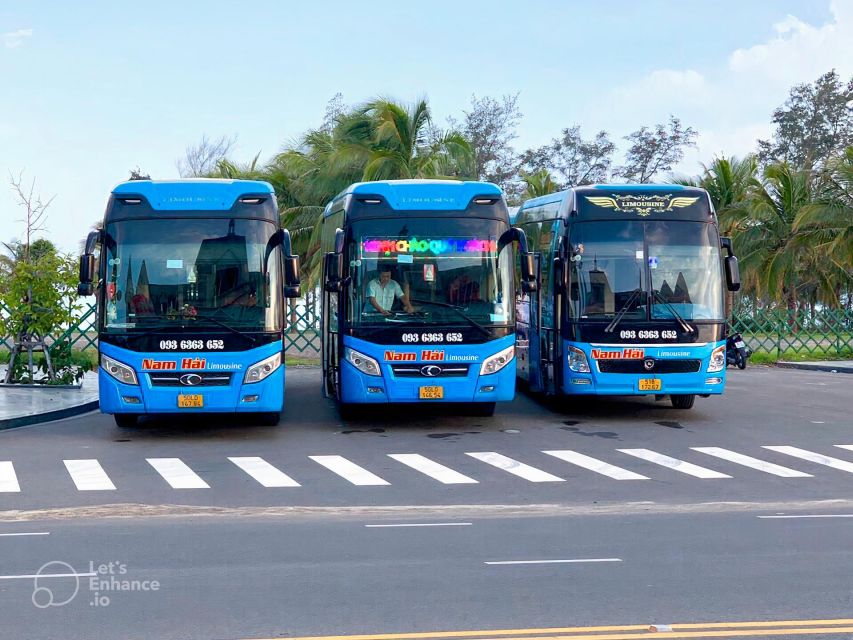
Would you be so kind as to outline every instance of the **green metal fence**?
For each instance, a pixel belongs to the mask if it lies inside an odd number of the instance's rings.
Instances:
[[[732,329],[742,334],[750,348],[756,353],[764,353],[780,357],[790,354],[819,357],[853,357],[853,311],[833,309],[814,310],[754,309],[742,305],[736,307],[731,318]],[[288,309],[288,325],[285,334],[285,351],[308,358],[318,358],[320,351],[320,319],[316,296],[294,301]],[[96,317],[96,305],[86,303],[83,307],[77,319],[52,337],[52,341],[70,340],[73,348],[80,350],[97,348]],[[13,337],[0,335],[0,351],[11,350]],[[0,314],[7,312],[1,305]]]
[[[841,309],[819,309],[815,310],[791,309],[751,309],[744,306],[739,306],[734,309],[731,320],[732,329],[741,333],[749,347],[756,353],[763,353],[782,358],[789,354],[800,356],[829,357],[853,357],[853,312]]]
[[[320,349],[319,316],[315,304],[310,300],[299,299],[292,304],[288,310],[288,326],[285,332],[285,348],[288,353],[295,353],[307,358],[319,358]],[[70,341],[72,348],[83,351],[97,348],[97,333],[96,329],[97,313],[95,303],[85,303],[74,322],[67,327],[63,327],[53,336],[48,337],[46,341],[50,344],[66,340]],[[0,352],[11,350],[14,342],[13,336],[0,334]],[[0,304],[0,314],[8,313],[7,309]]]

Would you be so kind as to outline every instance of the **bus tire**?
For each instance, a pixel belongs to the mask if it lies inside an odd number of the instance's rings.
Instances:
[[[496,402],[479,402],[470,405],[470,415],[481,417],[489,417],[493,416],[496,408]]]
[[[120,428],[133,428],[137,426],[137,420],[138,416],[135,414],[130,414],[124,413],[118,414],[118,413],[113,415],[116,426]]]
[[[363,416],[363,406],[356,403],[349,403],[339,402],[337,407],[340,418],[344,421],[357,420]]]
[[[672,406],[676,409],[689,409],[693,407],[695,400],[696,395],[692,394],[687,394],[683,395],[670,395]]]
[[[255,421],[258,425],[263,426],[278,426],[280,419],[280,412],[263,412],[265,413],[258,413]]]

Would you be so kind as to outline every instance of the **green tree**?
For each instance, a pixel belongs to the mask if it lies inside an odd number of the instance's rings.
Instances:
[[[658,174],[669,170],[683,159],[685,148],[695,146],[695,140],[698,134],[692,127],[684,127],[679,118],[671,115],[668,124],[656,124],[652,130],[644,126],[624,138],[631,143],[625,158],[625,164],[614,171],[614,175],[622,177],[628,182],[645,183],[651,182]]]
[[[531,174],[522,174],[522,179],[526,187],[522,197],[525,200],[553,193],[560,190],[559,186],[552,178],[547,169],[542,169]]]
[[[797,84],[792,88],[785,103],[773,112],[772,120],[775,127],[772,141],[759,141],[759,158],[763,164],[785,161],[793,166],[805,168],[821,167],[830,158],[842,152],[844,148],[853,144],[853,77],[845,84],[833,69],[812,83]]]
[[[599,131],[593,139],[584,140],[578,125],[562,129],[561,137],[555,138],[548,144],[541,147],[525,150],[520,159],[523,173],[534,174],[545,171],[553,176],[558,188],[563,188],[605,182],[609,179],[615,147],[606,131]]]

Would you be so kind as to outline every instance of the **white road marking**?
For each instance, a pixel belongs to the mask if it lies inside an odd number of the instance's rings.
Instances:
[[[364,486],[382,486],[389,485],[390,483],[356,464],[341,456],[335,455],[327,455],[325,456],[309,456],[309,458],[355,485]]]
[[[853,514],[810,514],[806,515],[782,515],[756,516],[760,519],[803,519],[826,518],[853,518]]]
[[[563,479],[551,474],[498,453],[494,452],[469,452],[465,454],[474,458],[532,482],[563,482]]]
[[[853,445],[834,445],[838,448],[841,448],[847,450],[853,451]]]
[[[156,470],[171,487],[176,489],[209,488],[208,484],[194,472],[179,458],[146,458],[147,462]]]
[[[617,480],[648,480],[649,478],[644,476],[572,450],[554,450],[550,451],[542,451],[544,453],[597,473],[610,477]]]
[[[768,462],[722,448],[714,447],[692,447],[693,450],[726,460],[738,464],[777,476],[790,478],[803,477],[814,477],[810,474],[806,473]]]
[[[478,483],[478,481],[462,474],[419,454],[388,454],[388,456],[444,484],[473,484]]]
[[[79,459],[77,460],[63,460],[68,472],[79,491],[98,490],[115,490],[116,488],[100,464],[97,459]]]
[[[791,446],[764,446],[763,448],[781,453],[819,464],[851,473],[853,473],[853,463],[795,447]]]
[[[16,532],[12,533],[0,533],[0,537],[7,537],[30,536],[43,536],[50,535],[50,532]]]
[[[12,461],[0,461],[0,492],[20,492],[20,487],[14,468]]]
[[[83,577],[93,577],[99,575],[94,572],[88,572],[86,573],[75,573],[53,574],[36,574],[14,575],[0,575],[0,580],[25,579],[59,578],[76,577],[78,578]]]
[[[449,522],[447,523],[407,523],[385,524],[365,524],[365,528],[395,528],[418,527],[433,527],[456,526],[472,526],[472,522]]]
[[[284,473],[260,457],[228,457],[229,460],[256,480],[263,486],[268,488],[281,487],[299,487],[301,485]]]
[[[704,479],[712,479],[731,478],[731,476],[712,470],[681,460],[664,455],[648,449],[639,448],[637,449],[618,449],[618,451],[665,467],[685,474]]]
[[[592,563],[600,563],[623,562],[618,558],[590,558],[586,559],[565,559],[543,560],[498,561],[483,562],[487,565],[516,565],[539,564],[569,564]]]

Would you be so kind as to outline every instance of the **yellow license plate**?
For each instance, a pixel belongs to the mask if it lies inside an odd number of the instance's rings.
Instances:
[[[439,386],[424,386],[419,388],[419,399],[443,399],[443,387]]]
[[[639,391],[659,391],[662,387],[662,383],[661,379],[639,379]]]
[[[199,394],[195,394],[191,395],[178,395],[178,408],[199,408],[203,407],[203,396]]]

